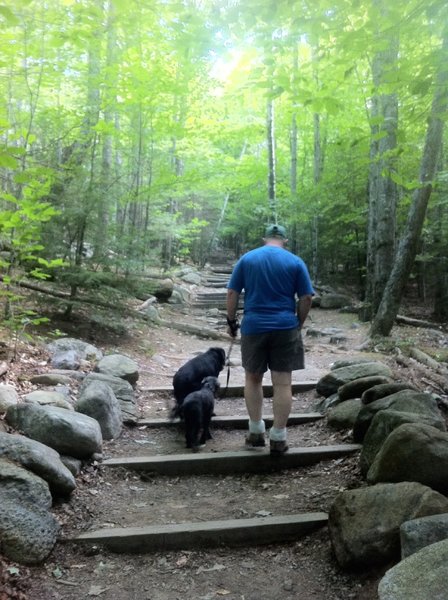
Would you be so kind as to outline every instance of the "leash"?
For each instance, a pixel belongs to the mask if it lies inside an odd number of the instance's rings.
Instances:
[[[232,338],[226,357],[226,363],[228,368],[227,371],[227,378],[225,391],[227,391],[229,385],[230,371],[230,359],[231,351],[232,351],[235,340],[235,338]]]

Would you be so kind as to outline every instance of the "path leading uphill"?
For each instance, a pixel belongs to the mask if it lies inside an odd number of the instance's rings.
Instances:
[[[244,377],[238,343],[232,348],[229,390],[217,403],[213,439],[196,455],[186,453],[182,429],[166,422],[172,402],[171,383],[174,372],[189,358],[213,345],[229,349],[223,309],[225,277],[218,273],[210,276],[207,286],[197,290],[189,307],[160,306],[160,318],[176,327],[151,327],[141,321],[127,321],[128,337],[107,339],[87,329],[84,336],[107,353],[126,353],[138,362],[140,375],[136,391],[142,421],[136,427],[126,427],[119,439],[104,443],[104,461],[85,466],[70,501],[54,507],[62,526],[63,538],[44,566],[21,570],[29,600],[76,600],[97,597],[107,600],[212,600],[222,598],[233,600],[375,600],[379,572],[365,576],[341,572],[333,558],[325,518],[334,499],[341,490],[365,485],[359,474],[357,450],[349,432],[334,431],[314,411],[318,399],[313,385],[336,360],[356,357],[367,334],[367,326],[358,322],[355,314],[313,308],[305,328],[306,370],[294,372],[293,416],[288,432],[289,454],[275,462],[264,449],[248,451],[244,448],[245,409],[241,391]],[[430,381],[414,366],[407,368],[392,356],[383,356],[378,345],[370,357],[390,363],[398,377],[418,385]],[[424,348],[439,343],[431,331],[401,327],[396,333],[398,348],[402,339]],[[265,416],[273,414],[269,390],[270,378],[266,376]],[[202,335],[212,329],[219,336],[208,340]],[[66,334],[83,337],[80,326]],[[226,386],[227,370],[220,375],[222,387]],[[183,325],[199,334],[182,333]]]
[[[289,428],[289,443],[292,449],[287,464],[269,465],[269,457],[255,450],[253,460],[244,447],[244,431],[237,425],[214,427],[212,440],[192,460],[203,464],[195,469],[185,455],[183,432],[176,426],[150,424],[156,419],[165,420],[172,400],[169,393],[159,390],[170,385],[173,372],[196,352],[218,344],[227,350],[229,341],[211,341],[169,329],[153,329],[137,324],[128,340],[101,349],[126,353],[138,361],[141,374],[137,389],[141,414],[148,422],[125,430],[119,439],[104,444],[104,462],[87,466],[70,501],[55,507],[66,540],[88,535],[92,538],[82,543],[59,542],[45,566],[29,568],[30,600],[70,600],[97,597],[107,600],[208,600],[224,598],[231,600],[374,600],[378,574],[365,577],[341,573],[332,556],[326,526],[326,514],[335,496],[343,489],[364,485],[359,476],[357,454],[348,435],[328,429],[325,419],[303,419]],[[306,336],[307,368],[294,374],[295,382],[315,382],[335,360],[353,355],[366,332],[353,315],[315,309],[308,324],[312,329],[340,328],[347,340],[333,345],[329,333],[320,337]],[[164,318],[210,326],[212,317],[198,307],[188,311],[165,307]],[[222,420],[246,416],[241,393],[219,400],[215,410]],[[312,414],[317,397],[309,384],[306,391],[294,394],[293,414]],[[240,364],[239,345],[233,347],[230,386],[241,386],[244,374]],[[336,453],[303,459],[320,447],[340,449]],[[117,532],[138,534],[125,543],[116,543]],[[116,542],[105,543],[96,532],[107,532]],[[138,457],[146,466],[128,464],[131,457]],[[272,414],[271,399],[266,398],[265,414]],[[221,373],[221,382],[225,386],[226,372]],[[154,459],[164,466],[150,466]]]

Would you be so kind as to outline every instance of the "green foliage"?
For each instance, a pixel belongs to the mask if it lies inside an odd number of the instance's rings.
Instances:
[[[23,297],[6,292],[2,295],[4,299],[7,295],[10,302],[11,309],[7,318],[2,320],[2,326],[9,330],[9,336],[13,344],[13,353],[12,360],[17,360],[18,345],[19,341],[29,341],[33,339],[33,336],[27,332],[27,328],[38,326],[49,321],[48,318],[40,316],[33,310],[24,308],[21,302]]]
[[[214,235],[229,257],[259,244],[267,221],[271,218],[267,197],[266,99],[274,99],[278,217],[292,233],[290,242],[308,262],[313,258],[313,226],[318,225],[318,272],[325,278],[342,265],[347,276],[358,276],[365,260],[370,142],[384,138],[384,117],[371,118],[372,57],[386,49],[389,32],[400,31],[399,63],[385,75],[378,92],[398,94],[400,118],[393,169],[382,172],[399,186],[398,234],[403,228],[411,194],[418,186],[418,168],[439,54],[438,47],[447,7],[440,1],[397,0],[384,14],[378,3],[339,1],[216,2],[172,1],[98,3],[93,0],[45,2],[41,0],[3,0],[0,10],[4,36],[0,44],[0,63],[5,75],[2,79],[0,170],[3,182],[0,200],[0,239],[7,239],[11,258],[0,255],[0,265],[10,278],[18,265],[27,262],[32,276],[41,279],[53,277],[68,287],[96,292],[120,288],[125,280],[149,265],[169,267],[180,259],[201,262]],[[447,238],[446,212],[440,195],[438,212],[429,210],[426,246]],[[297,192],[291,190],[291,134],[293,117],[298,130]],[[318,183],[314,171],[316,115],[319,119],[323,161]],[[440,241],[436,251],[423,250],[431,255],[447,249]]]

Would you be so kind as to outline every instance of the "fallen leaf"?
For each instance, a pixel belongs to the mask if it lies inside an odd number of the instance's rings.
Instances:
[[[92,585],[88,593],[88,596],[99,596],[103,593],[109,589],[110,588],[101,588],[100,586],[96,585]]]
[[[261,510],[255,513],[257,516],[266,517],[272,515],[272,512],[264,510]]]
[[[273,498],[276,499],[285,499],[289,498],[289,495],[285,494],[277,494],[279,495],[274,495]]]
[[[204,573],[207,572],[220,571],[227,568],[224,565],[220,564],[216,564],[209,568],[203,567],[199,567],[196,572],[196,574]]]
[[[182,556],[181,558],[176,561],[176,565],[179,566],[184,566],[188,561],[188,557],[186,556]]]
[[[223,596],[231,594],[231,591],[224,589],[220,589],[216,591],[217,596],[218,595]]]
[[[52,572],[53,576],[57,579],[61,578],[63,574],[62,569],[61,571],[60,567],[56,567]]]

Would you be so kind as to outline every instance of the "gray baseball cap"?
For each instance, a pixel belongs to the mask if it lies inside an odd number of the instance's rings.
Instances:
[[[275,224],[272,224],[267,226],[265,233],[265,237],[268,238],[273,238],[277,237],[282,238],[286,238],[286,230],[283,226]]]

